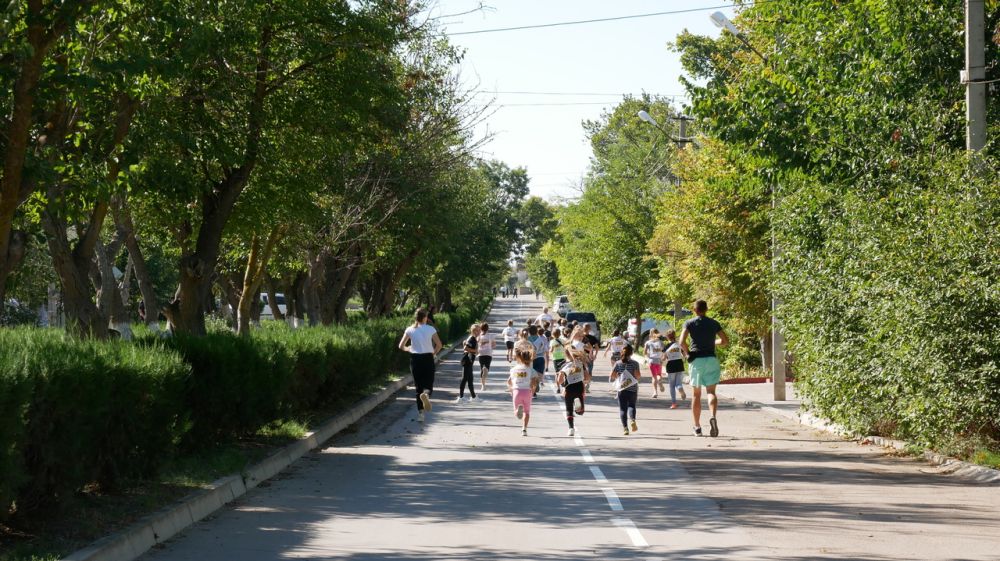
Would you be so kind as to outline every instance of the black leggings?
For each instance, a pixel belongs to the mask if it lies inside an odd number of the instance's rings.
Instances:
[[[423,404],[419,396],[426,390],[430,396],[433,391],[434,380],[435,376],[435,358],[433,353],[426,353],[424,354],[411,354],[410,361],[410,368],[416,391],[416,400],[418,412],[423,410]]]
[[[635,420],[636,416],[636,407],[638,395],[638,391],[631,391],[627,390],[618,392],[618,400],[620,411],[620,419],[623,427],[627,427],[628,420]]]
[[[490,355],[481,355],[478,357],[478,361],[481,368],[485,368],[488,370],[491,366],[493,357]]]
[[[574,428],[574,400],[578,398],[581,403],[581,409],[580,414],[583,415],[584,399],[584,382],[580,381],[566,386],[563,391],[567,422],[570,428]]]
[[[472,398],[476,397],[473,380],[473,364],[463,365],[463,376],[460,385],[459,398],[463,397],[466,385],[468,385],[469,391]]]

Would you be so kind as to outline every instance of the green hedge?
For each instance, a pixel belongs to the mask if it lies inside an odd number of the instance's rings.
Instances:
[[[358,321],[344,326],[290,330],[274,323],[244,338],[228,333],[213,333],[201,338],[180,336],[165,340],[147,338],[133,342],[75,340],[58,331],[27,328],[0,329],[0,505],[0,521],[14,511],[22,512],[52,504],[93,482],[109,489],[124,478],[149,477],[176,454],[208,447],[254,432],[274,420],[356,400],[387,380],[389,374],[407,367],[407,357],[395,347],[408,318]],[[480,313],[437,314],[438,329],[446,342],[457,338]]]
[[[777,226],[783,253],[778,288],[785,303],[781,311],[800,391],[811,406],[821,414],[857,432],[890,435],[953,453],[969,453],[977,447],[1000,448],[1000,180],[996,161],[989,161],[972,177],[964,154],[941,151],[903,160],[893,172],[861,178],[849,188],[821,184],[806,177],[791,178],[781,204]]]

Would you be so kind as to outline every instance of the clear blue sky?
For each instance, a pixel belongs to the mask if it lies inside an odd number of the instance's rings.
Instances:
[[[482,150],[482,156],[502,160],[512,167],[525,166],[531,179],[531,193],[551,200],[574,195],[574,188],[587,169],[590,151],[581,122],[599,118],[602,112],[615,106],[625,94],[684,95],[678,79],[682,72],[678,56],[665,45],[684,29],[699,34],[717,36],[720,32],[708,19],[714,8],[690,13],[549,28],[451,36],[452,43],[467,50],[460,72],[467,86],[489,91],[516,92],[590,93],[611,95],[568,95],[482,94],[483,103],[493,98],[499,109],[487,120],[480,136],[488,130],[496,136]],[[708,8],[730,4],[723,0],[486,0],[486,10],[442,19],[448,33],[689,9]],[[481,3],[474,0],[439,0],[431,14],[438,16],[472,11]],[[733,8],[715,8],[733,18]],[[561,104],[557,105],[518,105],[514,104]]]

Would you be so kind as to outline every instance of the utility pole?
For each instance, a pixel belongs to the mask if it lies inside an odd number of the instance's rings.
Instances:
[[[965,0],[966,67],[961,74],[962,81],[966,86],[967,116],[967,150],[975,152],[981,151],[986,146],[987,132],[985,49],[985,0]]]

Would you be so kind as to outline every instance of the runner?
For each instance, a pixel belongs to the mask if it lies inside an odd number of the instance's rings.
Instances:
[[[426,309],[418,308],[414,316],[414,324],[406,328],[398,346],[402,351],[410,353],[410,369],[414,382],[418,415],[418,422],[424,422],[424,411],[431,412],[432,404],[430,400],[433,390],[435,371],[435,356],[443,347],[436,330],[433,326],[427,324],[428,313]]]
[[[481,383],[481,390],[486,390],[486,383],[493,356],[493,351],[495,344],[495,338],[493,334],[489,333],[489,323],[483,322],[480,326],[478,357],[480,367]]]
[[[516,417],[522,421],[522,436],[527,436],[527,428],[530,417],[531,403],[535,387],[535,379],[532,375],[530,367],[533,357],[531,351],[523,347],[515,351],[516,362],[511,368],[506,384],[512,395],[512,401]]]
[[[575,436],[574,415],[584,415],[584,396],[586,371],[584,367],[584,363],[586,350],[582,341],[582,330],[581,332],[581,343],[578,347],[574,344],[564,347],[566,360],[563,360],[557,376],[557,383],[564,388],[563,394],[568,426],[568,436]],[[572,334],[568,329],[563,332],[565,338],[570,338]]]
[[[500,289],[500,291],[502,298],[506,299],[507,297],[507,287],[505,286],[501,286]]]
[[[543,336],[539,334],[539,328],[536,324],[528,327],[528,341],[533,345],[533,356],[532,367],[538,382],[534,393],[537,394],[537,389],[544,386],[544,375],[547,356],[547,342]]]
[[[594,366],[600,346],[600,341],[591,332],[591,325],[588,323],[583,325],[584,341],[588,345],[586,362],[587,376],[585,387],[585,392],[590,393],[590,386],[593,375]]]
[[[715,437],[719,434],[717,418],[717,404],[716,387],[721,377],[721,368],[715,353],[716,346],[721,347],[728,345],[729,339],[722,327],[717,321],[707,316],[708,306],[704,300],[698,300],[695,304],[695,317],[684,324],[680,339],[681,350],[687,355],[690,367],[691,385],[693,390],[692,407],[694,426],[694,435],[702,436],[702,428],[700,424],[701,406],[701,389],[705,388],[708,395],[710,414],[710,436]],[[689,336],[691,340],[691,345],[687,340]]]
[[[660,331],[656,328],[652,328],[650,335],[644,346],[644,353],[649,362],[653,390],[652,397],[657,398],[660,392],[664,391],[662,379],[662,364],[663,344],[660,338]],[[675,394],[672,390],[670,394]]]
[[[625,345],[629,343],[621,336],[621,331],[616,329],[613,333],[613,337],[609,340],[603,356],[607,356],[610,351],[611,353],[611,360],[612,364],[616,363],[621,357],[621,353]]]
[[[633,349],[630,344],[625,344],[622,349],[621,358],[613,365],[610,379],[617,394],[620,412],[620,419],[625,436],[630,435],[630,427],[632,433],[638,432],[638,427],[636,421],[636,411],[639,382],[641,375],[639,363],[632,359]]]
[[[513,361],[514,344],[518,336],[518,331],[513,325],[513,320],[508,320],[506,328],[502,332],[507,352],[507,360],[509,363]]]
[[[543,312],[535,318],[534,323],[542,327],[545,323],[551,323],[553,319],[549,312],[549,307],[543,307]]]
[[[476,400],[476,395],[474,390],[473,373],[473,366],[479,344],[480,328],[479,324],[473,324],[469,329],[469,336],[463,344],[464,353],[461,359],[461,364],[463,368],[463,375],[460,384],[459,396],[456,398],[455,403],[461,403],[464,399],[464,392],[467,384],[470,392],[471,400]]]
[[[684,357],[680,346],[676,340],[676,333],[673,329],[669,329],[666,334],[669,345],[665,353],[666,362],[667,384],[669,385],[672,404],[670,409],[676,409],[678,406],[676,399],[677,392],[679,393],[682,401],[687,399],[683,384],[683,380],[685,372]]]

